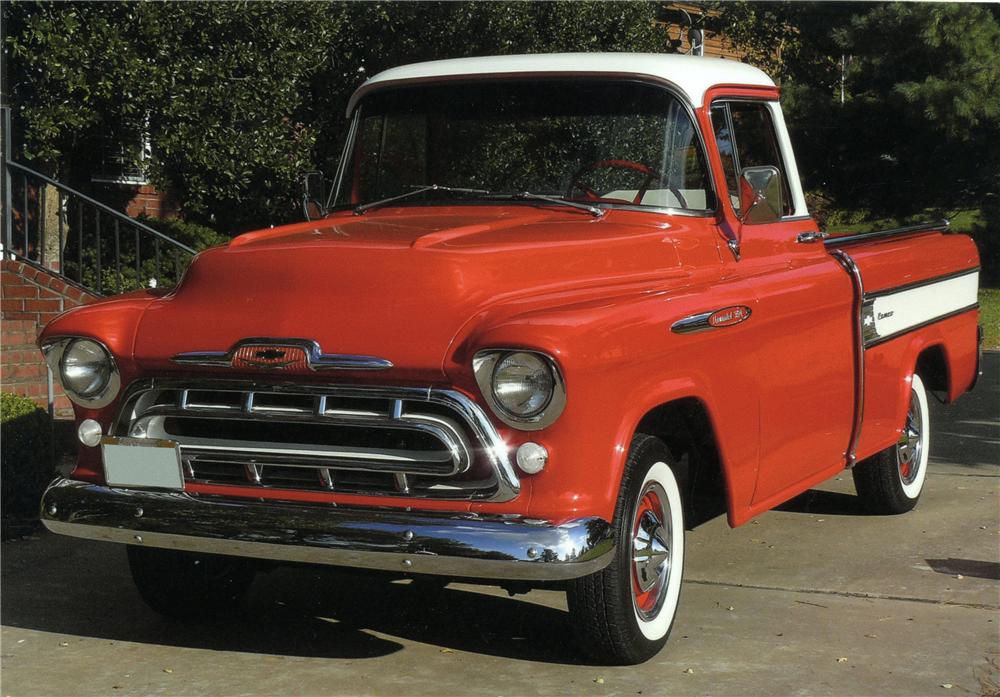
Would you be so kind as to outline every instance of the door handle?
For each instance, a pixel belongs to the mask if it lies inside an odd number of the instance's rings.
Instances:
[[[829,233],[813,231],[808,232],[804,232],[797,235],[796,240],[797,243],[811,243],[824,240],[828,235]]]

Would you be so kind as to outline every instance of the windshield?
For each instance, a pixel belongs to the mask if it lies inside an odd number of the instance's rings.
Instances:
[[[701,213],[715,208],[715,200],[697,133],[684,107],[664,88],[638,82],[576,79],[556,81],[499,81],[421,85],[383,90],[363,99],[354,144],[343,167],[334,205],[356,207],[408,194],[391,205],[424,205],[442,202],[496,200],[526,192],[596,205],[617,204],[676,208]]]

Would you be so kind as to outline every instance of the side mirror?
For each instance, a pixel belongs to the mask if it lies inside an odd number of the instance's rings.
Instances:
[[[755,224],[773,222],[779,220],[782,216],[783,209],[782,190],[779,170],[773,166],[758,166],[743,169],[740,180],[740,194],[741,222],[748,224]]]
[[[310,171],[301,173],[303,188],[303,196],[302,200],[303,212],[306,220],[313,220],[325,217],[328,211],[323,203],[326,191],[325,175],[320,171]]]

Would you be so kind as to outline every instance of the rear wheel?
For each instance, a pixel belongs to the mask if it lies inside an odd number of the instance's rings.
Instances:
[[[649,659],[663,647],[669,636],[678,606],[684,559],[684,519],[681,492],[684,473],[660,439],[639,433],[632,442],[613,522],[616,540],[615,558],[604,570],[572,582],[567,591],[570,612],[585,652],[600,663],[635,664]]]
[[[241,558],[141,547],[129,545],[127,549],[128,560],[133,579],[142,599],[155,611],[167,617],[190,619],[218,616],[234,609],[248,590],[255,576],[255,567],[252,561]]]
[[[896,444],[857,465],[852,472],[858,494],[867,509],[875,514],[899,514],[913,509],[918,501],[926,478],[930,441],[930,423],[926,390],[920,377],[915,374],[912,378],[910,400],[905,423]]]

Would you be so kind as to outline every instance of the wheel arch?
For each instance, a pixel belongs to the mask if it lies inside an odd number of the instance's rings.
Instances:
[[[950,393],[952,379],[947,351],[944,343],[934,343],[920,349],[911,374],[915,373],[919,375],[928,391],[939,393],[942,400],[946,402]]]
[[[685,500],[685,517],[688,528],[695,527],[725,512],[732,525],[734,496],[732,479],[727,470],[717,434],[717,426],[709,405],[702,397],[695,394],[674,395],[656,404],[647,406],[627,430],[628,436],[623,442],[629,443],[635,434],[642,433],[658,438],[664,442],[674,458],[686,464],[688,481],[682,483]]]
[[[899,382],[896,419],[894,423],[898,425],[897,434],[904,423],[909,403],[913,375],[919,375],[928,393],[932,393],[942,402],[951,402],[951,373],[948,348],[942,339],[914,339],[909,348],[909,360],[904,361],[903,366],[909,366]]]

